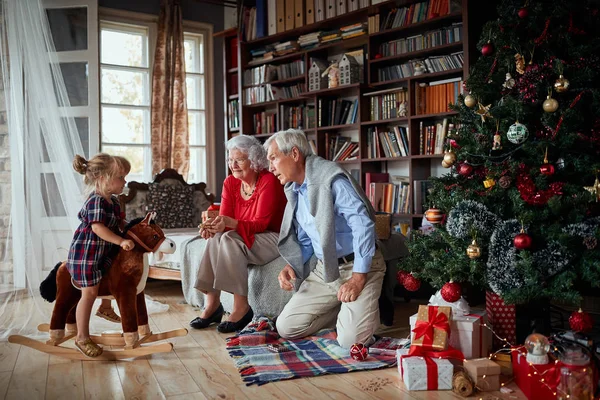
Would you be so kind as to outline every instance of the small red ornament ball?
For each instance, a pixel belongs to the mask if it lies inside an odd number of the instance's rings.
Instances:
[[[518,14],[519,18],[523,19],[527,17],[528,15],[528,9],[524,7],[518,11]]]
[[[489,42],[484,45],[483,46],[481,52],[483,56],[491,56],[494,52],[494,45],[491,43]]]
[[[376,54],[375,55],[375,59],[379,59],[383,57],[382,54],[378,53]]]
[[[472,166],[466,163],[462,163],[458,168],[458,173],[461,175],[466,177],[471,175],[473,168]]]
[[[569,324],[572,331],[579,332],[588,332],[592,330],[593,326],[593,320],[591,316],[587,313],[580,309],[577,311],[572,313],[569,319]]]
[[[396,278],[397,278],[397,282],[401,285],[404,286],[404,282],[409,273],[405,271],[398,271]]]
[[[458,301],[461,297],[462,293],[460,284],[456,282],[450,281],[444,285],[441,289],[441,295],[443,299],[447,302],[452,303]]]
[[[555,167],[551,164],[548,163],[541,165],[540,170],[541,174],[548,176],[550,176],[554,174],[555,172]]]
[[[354,343],[350,348],[350,354],[353,359],[359,361],[364,361],[368,356],[368,348],[363,345],[365,344],[359,343]]]
[[[405,276],[403,284],[406,290],[411,291],[413,292],[418,290],[420,288],[421,282],[418,278],[415,277],[411,274],[409,274]]]
[[[514,239],[514,245],[517,249],[521,250],[528,249],[532,244],[532,237],[522,231],[521,233],[517,234]]]

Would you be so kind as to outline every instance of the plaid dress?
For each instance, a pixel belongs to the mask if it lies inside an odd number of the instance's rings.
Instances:
[[[120,234],[121,211],[118,199],[113,195],[111,204],[95,192],[88,197],[78,216],[81,222],[74,235],[69,251],[67,262],[67,268],[75,282],[82,287],[89,287],[97,285],[102,277],[102,272],[109,268],[112,260],[106,256],[111,248],[115,245],[100,238],[92,231],[92,224],[96,222],[102,223],[116,234]]]

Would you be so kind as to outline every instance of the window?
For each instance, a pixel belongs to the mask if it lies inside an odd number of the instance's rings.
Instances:
[[[128,179],[139,181],[150,181],[152,173],[151,168],[151,128],[150,119],[151,79],[149,45],[149,26],[107,21],[100,21],[100,70],[101,92],[101,149],[105,152],[126,157],[130,162],[132,167]]]
[[[190,166],[188,176],[188,182],[207,182],[207,156],[206,145],[207,141],[205,69],[205,35],[201,33],[184,32],[184,46],[186,77],[186,90],[188,113],[189,140],[190,150]]]

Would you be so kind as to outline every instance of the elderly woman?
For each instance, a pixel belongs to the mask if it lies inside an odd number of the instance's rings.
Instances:
[[[190,322],[192,328],[201,329],[221,321],[223,310],[220,300],[221,289],[234,294],[233,310],[228,321],[221,322],[216,329],[223,333],[232,332],[241,329],[252,320],[253,312],[248,303],[248,264],[266,264],[279,256],[277,245],[280,227],[286,202],[282,186],[272,173],[268,171],[266,152],[258,140],[252,136],[240,135],[229,140],[226,145],[228,156],[228,164],[231,174],[224,180],[219,216],[202,224],[199,234],[208,241],[200,266],[195,287],[206,295],[204,309],[201,315]]]

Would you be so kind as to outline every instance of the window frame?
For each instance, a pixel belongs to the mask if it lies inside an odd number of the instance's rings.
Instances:
[[[209,61],[214,59],[214,51],[213,36],[214,28],[212,24],[193,21],[183,20],[183,33],[204,34],[204,59],[205,107],[204,106],[206,136],[205,149],[206,161],[206,187],[216,188],[215,147],[215,111],[213,97],[214,99],[214,64]],[[149,88],[151,97],[152,93],[152,75],[154,60],[154,52],[156,43],[158,16],[154,15],[115,9],[103,7],[98,8],[98,37],[100,42],[100,26],[103,21],[134,25],[145,25],[148,29],[148,47],[150,83]],[[101,89],[101,72],[100,57],[98,57],[98,74],[99,78],[98,89],[98,106],[100,114],[98,136],[98,143],[101,149],[102,143]],[[194,148],[203,146],[190,146],[190,150]],[[139,146],[134,143],[129,146]],[[101,46],[99,41],[99,52]]]

